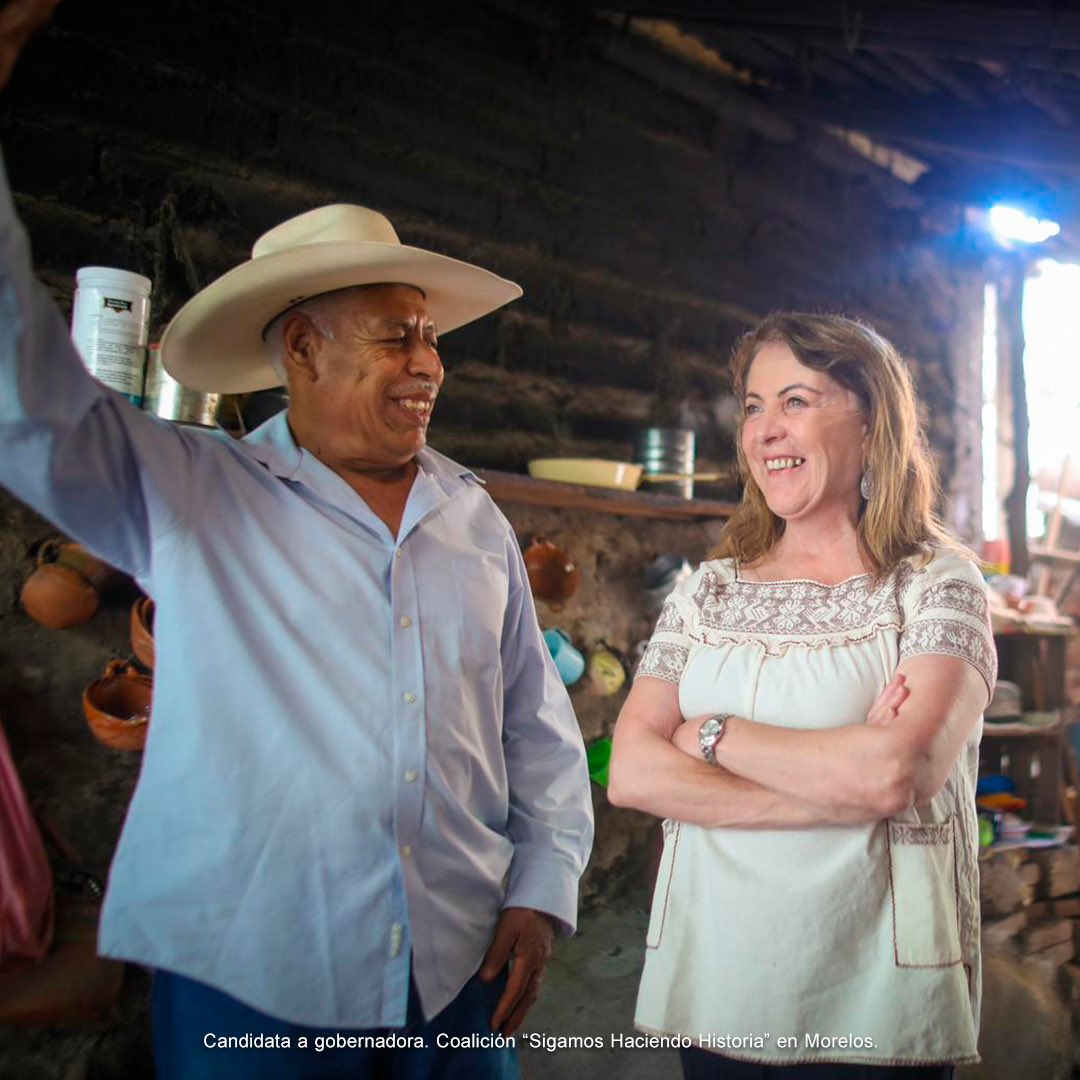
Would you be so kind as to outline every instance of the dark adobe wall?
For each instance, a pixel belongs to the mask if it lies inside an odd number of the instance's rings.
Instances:
[[[155,280],[154,319],[159,326],[193,290],[244,258],[257,234],[293,213],[330,201],[360,202],[386,211],[405,240],[479,262],[524,284],[525,300],[444,343],[452,377],[441,399],[433,443],[473,464],[517,468],[541,453],[626,455],[633,429],[648,421],[692,423],[712,459],[727,457],[727,439],[717,433],[712,406],[726,387],[725,359],[736,335],[772,307],[842,310],[871,318],[920,368],[938,421],[937,440],[947,460],[953,447],[947,419],[952,375],[947,336],[968,300],[966,283],[940,254],[941,238],[926,231],[902,184],[849,152],[742,110],[715,105],[716,78],[570,3],[308,3],[172,0],[150,6],[127,0],[62,5],[53,26],[35,43],[3,104],[4,147],[21,211],[32,228],[40,270],[61,298],[69,296],[76,267],[94,262],[139,270]]]

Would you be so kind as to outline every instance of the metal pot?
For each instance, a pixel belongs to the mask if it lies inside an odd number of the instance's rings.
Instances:
[[[165,370],[161,362],[159,345],[155,343],[149,346],[147,368],[143,399],[143,409],[165,419],[181,423],[210,427],[216,426],[222,395],[215,393],[202,393],[188,389],[171,377]]]
[[[648,428],[638,432],[634,440],[634,461],[643,466],[645,477],[658,474],[680,474],[678,479],[652,485],[651,490],[657,493],[667,493],[686,498],[693,498],[693,479],[695,455],[695,433],[690,429]]]

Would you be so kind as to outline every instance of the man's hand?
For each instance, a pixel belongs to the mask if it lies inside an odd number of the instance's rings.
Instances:
[[[480,979],[489,983],[512,960],[506,988],[491,1019],[491,1029],[508,1036],[516,1031],[537,999],[543,982],[546,966],[553,952],[555,932],[552,916],[531,909],[510,907],[502,910],[494,935],[479,972]]]
[[[36,30],[48,20],[60,0],[13,0],[0,11],[0,90],[7,85],[17,58],[28,40]]]

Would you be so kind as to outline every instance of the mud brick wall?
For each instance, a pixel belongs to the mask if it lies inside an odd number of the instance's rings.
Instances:
[[[361,202],[387,211],[404,240],[478,261],[524,284],[525,300],[445,342],[452,377],[441,400],[434,444],[475,464],[518,468],[538,453],[626,455],[633,429],[649,421],[697,426],[706,456],[722,460],[731,452],[714,410],[727,387],[726,356],[737,334],[773,307],[841,310],[871,318],[912,359],[928,402],[937,444],[951,472],[959,358],[978,333],[976,276],[899,181],[850,152],[729,106],[718,112],[712,76],[568,2],[381,3],[163,0],[151,9],[135,0],[82,0],[63,6],[22,66],[2,105],[3,143],[21,211],[33,230],[40,270],[61,297],[69,296],[76,267],[94,262],[137,269],[155,280],[154,321],[160,325],[192,291],[243,258],[256,235],[287,216],[330,200]]]

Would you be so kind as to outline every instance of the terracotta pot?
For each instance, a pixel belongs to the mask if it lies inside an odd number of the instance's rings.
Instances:
[[[95,614],[100,602],[99,592],[82,575],[70,568],[51,563],[42,563],[28,578],[22,588],[20,597],[23,608],[32,619],[45,626],[60,629],[72,627],[86,622]]]
[[[132,650],[141,663],[153,671],[155,664],[155,648],[153,636],[154,602],[150,597],[143,595],[138,598],[132,606],[130,620],[130,634]]]
[[[120,660],[112,660],[107,665],[101,678],[90,684],[83,692],[83,708],[89,725],[96,738],[105,745],[117,750],[141,750],[145,744],[152,702],[152,679],[139,673],[132,665]]]
[[[53,539],[42,544],[38,551],[37,560],[39,566],[50,563],[62,566],[75,571],[83,577],[101,593],[114,584],[121,575],[119,571],[88,551],[82,544]]]
[[[576,592],[580,584],[580,573],[570,556],[551,542],[540,536],[533,536],[524,552],[524,559],[533,596],[543,600],[555,611],[561,610],[564,605]]]

